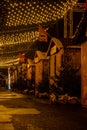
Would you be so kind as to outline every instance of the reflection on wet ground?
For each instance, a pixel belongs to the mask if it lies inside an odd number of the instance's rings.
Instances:
[[[0,130],[87,130],[87,109],[80,106],[76,106],[72,105],[69,106],[65,105],[50,105],[48,101],[44,99],[39,99],[29,95],[28,96],[12,92],[11,93],[6,91],[1,91],[0,94]]]

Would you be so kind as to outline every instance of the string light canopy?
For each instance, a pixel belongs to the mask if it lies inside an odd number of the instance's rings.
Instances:
[[[24,0],[24,2],[23,2],[19,0],[15,0],[14,2],[10,0],[9,1],[8,0],[9,4],[9,5],[7,9],[8,11],[7,19],[5,25],[9,27],[14,26],[26,25],[30,25],[42,23],[46,23],[50,21],[50,22],[52,21],[56,21],[58,19],[62,18],[68,9],[72,8],[75,4],[76,4],[77,0]]]
[[[23,0],[25,1],[19,0],[2,0],[0,4],[0,9],[1,13],[0,20],[0,25],[1,23],[0,30],[0,66],[4,66],[3,65],[7,66],[11,65],[11,63],[15,62],[15,59],[18,58],[18,53],[21,52],[25,52],[29,50],[30,44],[36,40],[37,40],[38,36],[38,32],[37,28],[38,24],[47,25],[57,21],[62,18],[67,11],[75,6],[78,1],[79,0]],[[11,62],[8,62],[9,61]]]

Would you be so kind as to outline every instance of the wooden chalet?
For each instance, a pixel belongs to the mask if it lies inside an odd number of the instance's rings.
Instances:
[[[34,60],[30,59],[28,59],[27,62],[27,85],[28,87],[34,85],[35,79],[35,67]]]
[[[49,58],[47,57],[45,52],[37,51],[36,51],[34,59],[35,65],[35,86],[38,87],[39,83],[41,83],[43,81],[49,80],[48,79],[49,65]]]
[[[34,78],[35,71],[35,67],[34,60],[28,59],[27,62],[27,79],[30,80],[33,78]]]
[[[81,21],[79,26],[78,31],[77,30],[75,37],[76,35],[75,41],[76,39],[76,44],[80,44],[81,46],[81,102],[82,106],[86,106],[87,108],[87,10],[86,10],[83,15],[83,17]]]
[[[87,22],[86,20],[85,31],[85,38],[83,42],[81,44],[81,102],[82,106],[86,106],[87,108]],[[87,19],[87,18],[86,17],[86,19]]]
[[[62,68],[63,57],[64,53],[64,49],[62,44],[61,41],[54,37],[53,37],[50,42],[47,52],[47,56],[49,56],[49,63],[50,61],[49,66],[49,82],[50,84],[56,80],[56,76],[59,76],[60,75],[60,71]]]

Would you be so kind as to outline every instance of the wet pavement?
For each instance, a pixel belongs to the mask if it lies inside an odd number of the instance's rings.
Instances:
[[[87,108],[82,108],[81,106],[69,105],[50,105],[48,100],[46,99],[40,99],[33,97],[35,96],[28,95],[24,95],[13,92],[9,92],[5,90],[1,91],[0,92],[0,130],[87,130]]]

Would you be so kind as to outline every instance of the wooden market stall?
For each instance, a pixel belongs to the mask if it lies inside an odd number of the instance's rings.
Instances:
[[[81,102],[82,106],[87,106],[87,39],[85,42],[81,44]],[[86,36],[87,38],[87,35]]]
[[[44,83],[47,83],[48,82],[48,78],[49,68],[49,58],[47,57],[45,52],[37,51],[36,51],[34,59],[35,63],[35,79],[36,93],[37,93],[38,86],[39,87],[43,87],[41,86],[45,87],[43,89],[46,89],[46,86],[46,85],[47,85],[47,87],[49,87],[47,84]],[[43,91],[45,90],[41,90]]]
[[[27,59],[27,86],[29,90],[34,90],[35,78],[35,67],[34,60],[30,59]]]
[[[49,62],[50,60],[49,67],[49,81],[50,85],[52,81],[53,83],[53,80],[56,80],[56,76],[59,76],[60,75],[60,71],[62,68],[63,59],[64,53],[64,49],[62,44],[61,41],[56,38],[53,37],[51,40],[50,44],[47,51],[47,56],[51,57],[48,59],[50,59]]]

